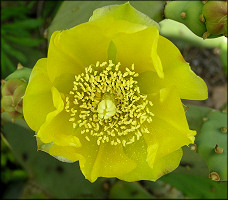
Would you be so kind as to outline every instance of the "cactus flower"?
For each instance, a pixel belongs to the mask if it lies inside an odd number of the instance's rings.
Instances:
[[[81,171],[87,179],[93,182],[99,177],[116,177],[126,181],[149,180],[155,180],[178,167],[182,156],[182,146],[194,143],[195,131],[189,129],[181,99],[202,100],[207,99],[207,87],[203,80],[192,72],[189,65],[183,58],[177,47],[165,38],[159,35],[159,25],[127,3],[122,5],[108,6],[95,10],[89,21],[67,30],[57,31],[52,34],[50,41],[47,58],[43,58],[38,61],[33,69],[28,86],[25,93],[23,109],[26,122],[37,134],[38,149],[45,151],[62,161],[69,162],[79,161]]]

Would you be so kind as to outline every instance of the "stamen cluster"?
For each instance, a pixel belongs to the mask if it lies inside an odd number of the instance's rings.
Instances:
[[[114,65],[111,60],[109,63],[105,62],[101,63],[97,62],[95,66],[91,65],[85,68],[85,73],[75,75],[75,80],[73,83],[73,89],[66,97],[65,109],[70,115],[69,121],[73,123],[73,128],[79,128],[81,132],[89,142],[92,138],[96,137],[97,145],[100,145],[101,143],[108,142],[112,145],[122,144],[124,146],[132,143],[136,140],[139,140],[143,133],[149,133],[149,130],[145,127],[145,122],[151,123],[153,114],[149,108],[153,105],[152,102],[147,99],[147,95],[141,94],[135,78],[139,75],[134,70],[134,63],[130,69],[126,67],[124,72],[120,71],[120,63]],[[104,99],[108,99],[107,101],[112,107],[106,109],[111,109],[111,114],[107,115],[101,113],[101,108],[104,103]]]

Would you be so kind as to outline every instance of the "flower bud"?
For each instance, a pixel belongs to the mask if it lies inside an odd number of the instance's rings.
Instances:
[[[206,21],[205,24],[206,24],[207,32],[217,35],[223,34],[223,35],[227,36],[227,1],[208,1],[203,7],[202,12]]]
[[[31,72],[31,69],[22,67],[19,63],[16,71],[11,74],[3,81],[2,80],[1,94],[2,92],[1,100],[1,104],[2,112],[6,112],[9,114],[13,121],[18,118],[19,118],[23,117],[22,106],[22,99],[25,93],[25,90],[27,86],[29,77]]]

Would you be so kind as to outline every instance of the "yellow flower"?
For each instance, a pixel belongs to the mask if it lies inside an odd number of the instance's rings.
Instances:
[[[188,63],[186,63],[179,51],[170,41],[159,35],[158,24],[126,3],[122,5],[109,6],[95,10],[89,22],[79,25],[68,30],[54,32],[51,38],[47,58],[40,59],[36,64],[32,72],[30,79],[23,101],[24,117],[30,127],[37,132],[38,149],[43,150],[63,161],[74,162],[79,160],[81,171],[87,179],[93,182],[99,177],[116,177],[125,181],[154,180],[175,169],[179,164],[182,154],[182,146],[193,143],[196,132],[189,129],[182,104],[180,99],[202,100],[207,98],[207,87],[203,80],[192,72]]]

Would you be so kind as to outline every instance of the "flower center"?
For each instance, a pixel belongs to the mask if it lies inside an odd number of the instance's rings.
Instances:
[[[101,101],[98,105],[97,112],[98,110],[98,117],[102,119],[107,119],[113,116],[114,114],[115,116],[116,111],[116,107],[111,94],[105,93],[103,96],[103,100],[101,100]]]
[[[98,146],[102,143],[108,142],[112,145],[122,144],[124,146],[131,144],[136,140],[139,140],[142,134],[150,133],[146,127],[147,124],[152,122],[152,117],[155,115],[149,110],[153,103],[147,99],[147,95],[141,94],[135,78],[139,75],[134,70],[134,65],[132,65],[130,69],[126,67],[124,73],[119,69],[120,63],[116,65],[109,61],[109,63],[105,62],[101,63],[97,62],[95,66],[91,65],[85,68],[85,73],[80,74],[75,76],[75,80],[73,83],[73,89],[66,97],[65,111],[71,114],[70,115],[69,121],[72,121],[73,128],[79,128],[81,134],[85,135],[86,140],[90,141],[95,138]]]

